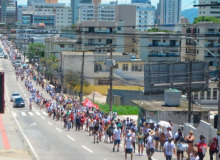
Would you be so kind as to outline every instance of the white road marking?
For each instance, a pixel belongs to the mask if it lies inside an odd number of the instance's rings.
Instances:
[[[33,116],[34,114],[32,112],[28,112],[29,114],[29,115]]]
[[[67,135],[67,137],[73,141],[74,141],[76,140],[71,137],[72,136]]]
[[[29,99],[27,98],[28,103],[29,103]]]
[[[24,92],[23,89],[22,92]]]
[[[38,115],[41,115],[38,111],[34,112]]]
[[[13,114],[12,112],[13,116],[15,116],[16,118],[17,114],[13,112]]]
[[[61,132],[63,131],[58,128],[55,128],[60,132]]]
[[[22,90],[21,86],[20,89]]]
[[[26,94],[23,95],[26,97]]]
[[[35,108],[32,106],[33,111],[35,111]]]
[[[41,118],[45,120],[45,118],[41,116]]]
[[[9,97],[6,85],[5,84],[5,88],[6,96],[9,102]]]
[[[20,86],[19,82],[18,85]]]
[[[47,123],[51,125],[53,124],[49,122],[48,122]]]
[[[26,116],[26,113],[25,112],[21,112],[22,116]]]
[[[36,123],[34,121],[33,124],[29,124],[32,126],[36,125]]]
[[[41,112],[45,115],[49,115],[44,111]]]
[[[82,147],[91,153],[93,153],[93,151],[83,145],[81,145]]]
[[[15,116],[13,116],[17,125],[20,130],[28,145],[29,146],[32,153],[36,160],[40,160],[32,145],[23,131]]]

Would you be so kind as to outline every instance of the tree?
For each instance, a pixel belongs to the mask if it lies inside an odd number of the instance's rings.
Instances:
[[[66,84],[70,87],[71,91],[73,91],[75,87],[80,85],[81,83],[81,77],[79,73],[76,73],[71,70],[70,70],[66,72],[64,76],[64,80]],[[83,81],[83,86],[88,87],[90,85],[88,81],[84,80]]]
[[[216,23],[220,23],[220,19],[219,19],[215,17],[201,16],[196,18],[195,17],[193,24],[197,24],[199,22],[203,22],[203,21]]]
[[[31,45],[30,43],[28,49],[30,53],[29,57],[33,56],[37,56],[44,57],[44,45],[41,43],[32,43]]]

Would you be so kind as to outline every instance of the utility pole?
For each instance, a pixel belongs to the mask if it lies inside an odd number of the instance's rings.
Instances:
[[[110,99],[109,106],[110,104],[109,109],[109,114],[112,119],[112,110],[113,96],[113,66],[110,66],[110,78],[109,76],[110,84]],[[110,59],[113,60],[112,50],[112,46],[110,46],[111,53],[110,54]]]
[[[84,71],[84,63],[85,53],[83,49],[82,63],[81,72],[81,80],[80,93],[80,105],[82,103],[83,99],[83,89],[84,75],[83,77]]]
[[[60,57],[61,55],[60,59],[61,57],[61,65],[60,69],[61,79],[61,94],[63,94],[63,72],[62,74],[63,68],[63,63],[62,65],[63,61],[62,57],[63,59],[62,52],[60,52]]]
[[[192,73],[192,61],[190,61],[189,70],[189,77],[188,92],[188,123],[191,123],[191,111],[192,97],[191,85]]]

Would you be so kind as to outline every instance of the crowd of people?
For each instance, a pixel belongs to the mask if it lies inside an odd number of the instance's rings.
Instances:
[[[125,152],[125,160],[127,160],[127,154],[131,154],[131,160],[133,159],[133,154],[137,152],[139,156],[143,156],[146,154],[149,160],[151,160],[155,151],[164,152],[164,159],[171,160],[174,154],[178,160],[182,160],[186,156],[187,160],[203,160],[209,147],[209,150],[210,160],[213,160],[213,154],[218,153],[218,143],[217,138],[213,138],[208,148],[208,143],[203,135],[200,136],[199,142],[196,142],[191,130],[188,135],[184,136],[182,131],[180,128],[173,136],[172,131],[172,122],[170,122],[170,127],[165,128],[159,124],[142,122],[140,126],[137,126],[134,120],[128,117],[122,120],[117,117],[117,111],[115,110],[112,116],[107,113],[102,112],[100,109],[90,108],[79,103],[76,98],[66,97],[64,94],[56,93],[54,88],[49,84],[45,84],[43,75],[35,75],[34,68],[27,67],[24,69],[21,67],[16,67],[16,79],[18,80],[20,76],[25,78],[25,85],[32,95],[29,97],[30,104],[35,103],[42,109],[46,109],[48,113],[48,117],[63,123],[63,128],[69,130],[75,128],[74,131],[84,131],[88,132],[88,135],[94,137],[92,139],[94,143],[100,143],[103,137],[104,143],[112,144],[112,152],[120,152],[120,145],[123,141],[123,148]],[[36,86],[34,88],[34,83],[41,86],[50,96],[50,98],[45,98]],[[183,155],[185,151],[187,155]]]

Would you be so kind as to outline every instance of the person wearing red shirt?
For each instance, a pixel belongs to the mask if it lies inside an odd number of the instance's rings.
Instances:
[[[207,144],[203,141],[205,141],[205,137],[204,136],[200,136],[200,141],[197,145],[199,158],[200,160],[204,160],[203,159],[205,156],[205,152],[203,155],[203,148],[207,149]]]
[[[70,121],[71,120],[72,127],[73,129],[74,120],[74,116],[72,112],[69,114]]]
[[[80,120],[81,130],[83,130],[83,126],[85,121],[85,117],[83,116],[81,116]]]
[[[218,142],[216,137],[214,138],[213,139],[213,140],[210,146],[209,152],[210,156],[210,160],[213,160],[213,155],[214,153],[218,153],[218,148],[217,150],[218,146],[218,143],[216,142]]]

